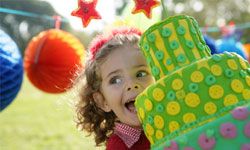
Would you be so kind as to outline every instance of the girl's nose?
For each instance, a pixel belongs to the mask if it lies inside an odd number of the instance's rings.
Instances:
[[[138,84],[134,84],[132,85],[127,87],[127,91],[129,91],[133,89],[139,89],[139,85]]]

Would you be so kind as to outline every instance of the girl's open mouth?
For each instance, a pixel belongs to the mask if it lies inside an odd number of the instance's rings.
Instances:
[[[135,100],[133,100],[135,99],[131,100],[125,103],[125,106],[130,112],[135,113],[137,112],[134,104]]]

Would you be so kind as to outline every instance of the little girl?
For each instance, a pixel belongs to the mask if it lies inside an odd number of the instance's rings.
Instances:
[[[86,62],[84,71],[78,77],[75,82],[80,84],[80,98],[77,104],[77,125],[90,133],[94,133],[95,137],[95,141],[97,146],[104,142],[108,150],[116,150],[135,149],[137,150],[150,148],[150,144],[144,134],[137,116],[134,104],[136,98],[146,87],[154,82],[154,80],[146,63],[146,61],[139,49],[138,43],[141,33],[134,28],[121,28],[112,31],[110,34],[97,36],[90,45],[88,58]]]

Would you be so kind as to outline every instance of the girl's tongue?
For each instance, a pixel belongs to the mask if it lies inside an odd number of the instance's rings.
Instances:
[[[127,109],[131,112],[136,113],[136,109],[134,103],[134,101],[132,101],[125,104],[125,105]]]

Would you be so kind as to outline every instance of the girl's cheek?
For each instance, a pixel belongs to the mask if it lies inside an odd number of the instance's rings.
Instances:
[[[122,88],[122,84],[120,83],[116,84],[115,84],[111,86],[112,90],[118,90]]]
[[[154,83],[154,79],[150,76],[147,77],[145,82],[147,82],[147,84],[151,84]]]

